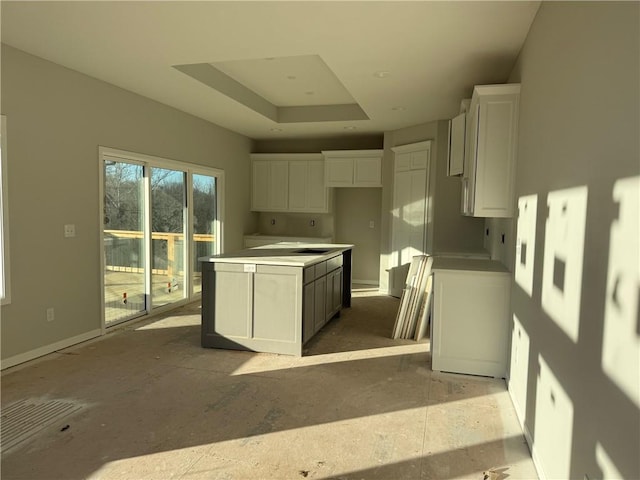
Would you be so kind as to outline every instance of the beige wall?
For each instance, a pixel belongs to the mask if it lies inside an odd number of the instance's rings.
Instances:
[[[2,50],[2,113],[7,116],[9,148],[8,164],[12,303],[2,307],[2,359],[23,359],[95,333],[101,326],[100,254],[99,249],[100,220],[98,189],[98,145],[224,169],[226,184],[226,204],[224,234],[226,250],[241,248],[243,234],[255,228],[256,215],[249,212],[249,156],[251,141],[247,138],[148,99],[3,45]],[[76,224],[76,238],[63,238],[63,224]],[[47,322],[44,315],[47,307],[55,307],[55,321]]]
[[[521,81],[521,94],[516,189],[517,196],[538,194],[532,295],[514,282],[512,290],[512,308],[523,328],[511,349],[515,359],[528,337],[529,351],[525,359],[525,375],[520,368],[511,372],[510,386],[524,385],[527,393],[513,395],[533,444],[533,455],[548,478],[640,478],[640,399],[628,393],[623,385],[638,385],[638,342],[638,263],[614,262],[609,252],[617,244],[612,242],[612,229],[621,217],[621,207],[613,197],[614,185],[620,179],[640,176],[640,4],[636,2],[544,2],[531,28],[512,79]],[[568,273],[578,261],[564,269],[564,281],[582,287],[578,297],[579,327],[576,340],[558,326],[567,321],[569,309],[552,312],[542,307],[542,285],[548,212],[547,197],[550,192],[575,187],[588,188],[581,275],[574,277]],[[627,248],[617,252],[629,259],[638,254],[640,232],[626,234]],[[611,373],[603,368],[604,347],[617,358],[629,358]],[[549,370],[557,380],[550,392],[542,385],[550,383]],[[607,305],[614,303],[614,316],[607,318]],[[606,292],[616,277],[620,287]],[[554,473],[566,463],[567,473]],[[575,250],[579,242],[572,242],[567,251]],[[611,267],[614,276],[607,280]],[[615,272],[627,271],[620,277]]]
[[[354,282],[362,282],[372,284],[378,284],[378,278],[380,251],[380,219],[382,188],[337,188],[335,192],[337,204],[341,205],[340,213],[336,215],[336,243],[354,244],[352,278]],[[370,227],[370,222],[373,222],[373,227]]]

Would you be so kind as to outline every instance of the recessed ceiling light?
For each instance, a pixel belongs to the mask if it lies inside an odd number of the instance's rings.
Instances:
[[[347,130],[354,130],[357,128],[354,126],[345,126],[344,129]]]
[[[385,78],[389,76],[390,76],[390,72],[386,71],[375,71],[373,75],[377,78]]]
[[[403,106],[396,106],[391,108],[393,109],[391,110],[396,111],[403,111],[407,109]]]

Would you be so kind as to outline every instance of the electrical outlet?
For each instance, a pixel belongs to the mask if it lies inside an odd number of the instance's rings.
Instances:
[[[75,225],[73,224],[68,224],[64,225],[64,234],[65,238],[70,238],[75,237],[76,234],[75,229]]]
[[[46,309],[46,320],[49,322],[54,321],[55,317],[55,315],[54,308],[52,307]]]
[[[369,228],[373,229],[374,227],[375,229],[375,222],[374,220],[370,220],[369,223]]]

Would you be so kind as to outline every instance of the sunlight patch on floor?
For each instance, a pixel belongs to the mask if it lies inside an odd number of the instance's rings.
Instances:
[[[153,321],[134,329],[138,331],[161,329],[182,327],[199,326],[201,325],[201,316],[198,314],[194,314],[190,315],[185,315],[171,316]]]
[[[242,375],[281,370],[284,368],[302,368],[312,366],[352,361],[422,353],[429,352],[429,345],[424,343],[403,345],[324,354],[299,357],[271,354],[255,354],[229,375]],[[425,361],[425,369],[428,370],[428,366]]]
[[[145,478],[169,478],[180,472],[180,478],[297,478],[302,476],[312,478],[333,478],[346,468],[354,471],[374,469],[386,463],[417,461],[421,458],[423,422],[416,422],[416,418],[424,418],[427,406],[356,418],[271,432],[122,459],[107,462],[88,477],[104,479],[126,478],[133,472],[142,473]],[[353,439],[357,444],[347,449],[343,448],[345,438]],[[326,445],[336,445],[333,450]]]

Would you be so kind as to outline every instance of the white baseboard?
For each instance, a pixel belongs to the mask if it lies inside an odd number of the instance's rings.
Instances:
[[[96,329],[76,336],[69,338],[26,352],[4,359],[0,361],[0,370],[3,370],[54,352],[102,335],[102,329]]]
[[[519,405],[515,400],[511,389],[508,388],[509,395],[517,417],[522,430],[530,452],[531,452],[532,459],[540,480],[546,480],[547,478],[542,467],[540,460],[535,449],[532,435],[525,422],[525,417]],[[507,384],[509,385],[508,379]]]
[[[360,284],[376,286],[380,283],[376,280],[366,280],[356,279],[352,279],[352,284]]]

